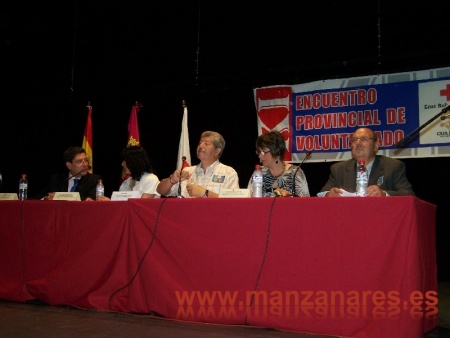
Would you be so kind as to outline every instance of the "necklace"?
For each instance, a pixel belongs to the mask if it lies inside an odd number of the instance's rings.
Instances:
[[[275,178],[277,178],[281,176],[285,171],[286,169],[285,163],[283,162],[282,161],[283,168],[282,166],[281,172],[277,175],[275,175],[271,170],[271,175]]]

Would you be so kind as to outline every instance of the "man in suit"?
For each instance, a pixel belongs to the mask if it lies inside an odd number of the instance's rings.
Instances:
[[[369,179],[367,191],[367,196],[389,196],[414,195],[411,185],[406,176],[405,166],[402,161],[380,155],[376,155],[380,145],[376,135],[370,128],[359,128],[353,134],[350,140],[351,144],[352,159],[336,163],[331,166],[329,179],[318,194],[319,197],[340,197],[344,190],[348,192],[356,192],[356,173],[357,163],[359,159],[364,159],[369,173]]]
[[[88,158],[87,158],[85,149],[78,147],[68,147],[63,154],[63,158],[68,171],[63,173],[57,173],[52,175],[48,184],[36,197],[39,199],[52,200],[55,192],[79,192],[81,201],[89,198],[95,201],[96,197],[96,186],[101,176],[89,173],[90,167]]]

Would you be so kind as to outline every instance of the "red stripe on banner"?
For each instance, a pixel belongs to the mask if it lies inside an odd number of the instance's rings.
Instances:
[[[292,160],[291,148],[292,142],[292,133],[290,124],[292,112],[291,101],[292,89],[289,85],[284,87],[273,87],[256,89],[255,92],[256,107],[257,113],[258,135],[264,134],[272,130],[277,130],[282,134],[286,142],[286,146],[287,150],[284,159],[288,161]]]

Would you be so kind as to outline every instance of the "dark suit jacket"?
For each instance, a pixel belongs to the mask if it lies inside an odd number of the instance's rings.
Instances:
[[[380,155],[376,155],[370,174],[368,185],[376,185],[380,177],[382,177],[382,183],[380,188],[392,196],[407,195],[414,195],[410,182],[407,180],[405,170],[405,165],[402,161]],[[349,192],[356,192],[356,169],[357,163],[355,159],[351,159],[333,164],[330,168],[330,175],[328,181],[320,191],[329,191],[331,188],[336,187],[343,189]]]
[[[89,173],[85,174],[87,175],[82,176],[75,190],[75,191],[80,193],[80,199],[84,200],[89,197],[95,200],[96,196],[96,186],[101,176]],[[68,172],[64,173],[57,173],[52,175],[48,184],[36,197],[36,198],[40,199],[47,195],[50,192],[68,192]]]

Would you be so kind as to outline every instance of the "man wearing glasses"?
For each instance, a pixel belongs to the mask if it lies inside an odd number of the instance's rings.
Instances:
[[[63,154],[63,159],[68,170],[68,172],[58,173],[52,175],[48,184],[36,197],[39,199],[52,200],[55,192],[80,192],[80,200],[86,200],[86,198],[96,199],[96,186],[101,176],[89,173],[90,167],[88,158],[87,158],[85,149],[78,147],[68,147]]]
[[[352,156],[352,159],[333,164],[330,168],[330,177],[317,196],[322,197],[339,197],[346,192],[354,193],[356,190],[356,173],[358,160],[364,159],[369,175],[369,181],[367,191],[367,196],[389,196],[414,195],[411,185],[406,176],[405,166],[402,161],[380,155],[376,155],[380,145],[376,135],[370,128],[359,128],[353,134],[350,140]]]

